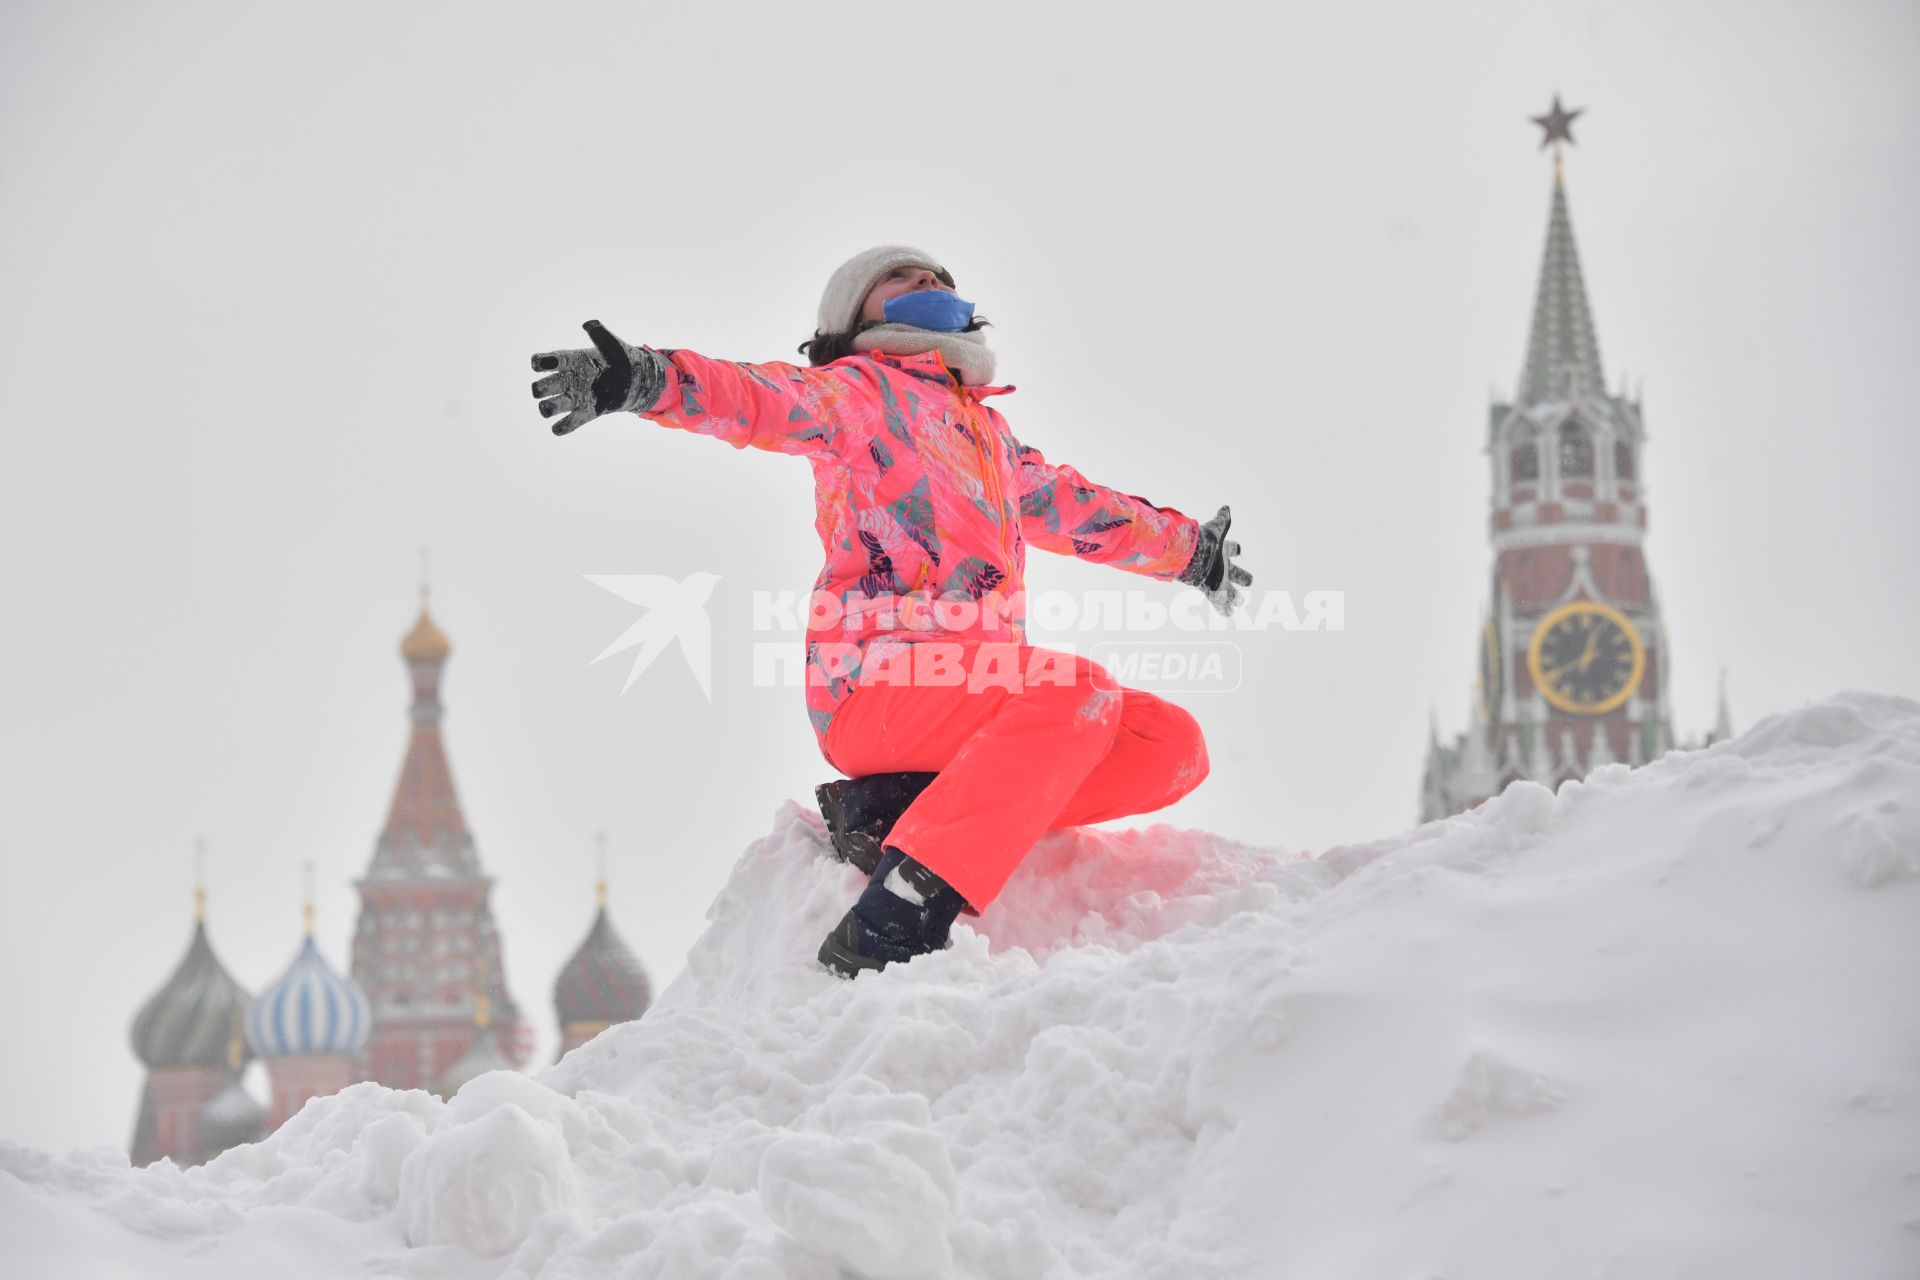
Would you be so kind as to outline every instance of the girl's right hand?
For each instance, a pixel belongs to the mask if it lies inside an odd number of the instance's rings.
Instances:
[[[531,385],[543,419],[565,414],[551,427],[555,435],[563,435],[606,413],[653,409],[660,399],[667,382],[666,360],[653,350],[626,345],[595,319],[582,325],[595,347],[537,354],[531,358],[533,370],[550,374]]]

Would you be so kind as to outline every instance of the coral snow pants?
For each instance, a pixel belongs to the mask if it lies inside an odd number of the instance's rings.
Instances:
[[[1202,732],[1191,714],[1151,693],[1119,687],[1105,670],[1086,658],[1005,642],[934,642],[971,674],[985,669],[1020,673],[1016,680],[926,678],[927,641],[882,662],[845,698],[828,727],[823,746],[830,763],[851,777],[891,771],[935,771],[940,775],[909,807],[886,840],[936,873],[978,911],[990,903],[1039,837],[1048,830],[1152,811],[1173,803],[1206,778],[1208,761]]]

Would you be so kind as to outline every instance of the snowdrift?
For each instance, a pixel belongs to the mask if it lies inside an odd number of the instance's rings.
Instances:
[[[604,1034],[537,1079],[497,1072],[448,1102],[364,1085],[311,1104],[272,1137],[194,1170],[132,1169],[112,1150],[54,1156],[0,1143],[0,1207],[9,1275],[207,1277],[954,1277],[1884,1277],[1920,1276],[1920,704],[1856,693],[1773,718],[1733,741],[1549,791],[1521,783],[1474,812],[1377,843],[1300,858],[1168,828],[1051,836],[949,952],[846,984],[813,967],[814,948],[856,891],[857,874],[827,859],[818,819],[790,804],[740,860],[681,976],[644,1020]]]

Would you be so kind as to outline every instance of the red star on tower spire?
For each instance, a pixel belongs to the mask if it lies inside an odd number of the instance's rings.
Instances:
[[[1575,141],[1570,130],[1574,120],[1584,113],[1585,108],[1577,108],[1569,112],[1563,107],[1556,91],[1549,114],[1530,118],[1545,131],[1541,144],[1542,148],[1562,142],[1572,145]]]

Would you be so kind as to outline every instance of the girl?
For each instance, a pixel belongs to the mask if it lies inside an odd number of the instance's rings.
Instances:
[[[822,945],[820,962],[845,977],[944,948],[957,913],[985,908],[1042,832],[1156,810],[1186,794],[1207,775],[1204,738],[1191,715],[1152,694],[1122,688],[1088,659],[1025,645],[1022,615],[1026,545],[1199,587],[1224,614],[1252,576],[1234,563],[1227,506],[1206,523],[1096,483],[1017,440],[987,399],[1013,390],[992,384],[995,357],[951,274],[921,250],[885,245],[855,256],[832,274],[820,303],[816,334],[801,347],[811,365],[726,363],[686,351],[627,346],[595,320],[584,325],[594,347],[535,355],[533,393],[560,436],[603,414],[625,411],[734,444],[802,455],[811,462],[825,564],[815,584],[807,640],[807,708],[824,757],[852,779],[881,778],[859,819],[880,852],[865,891]]]

